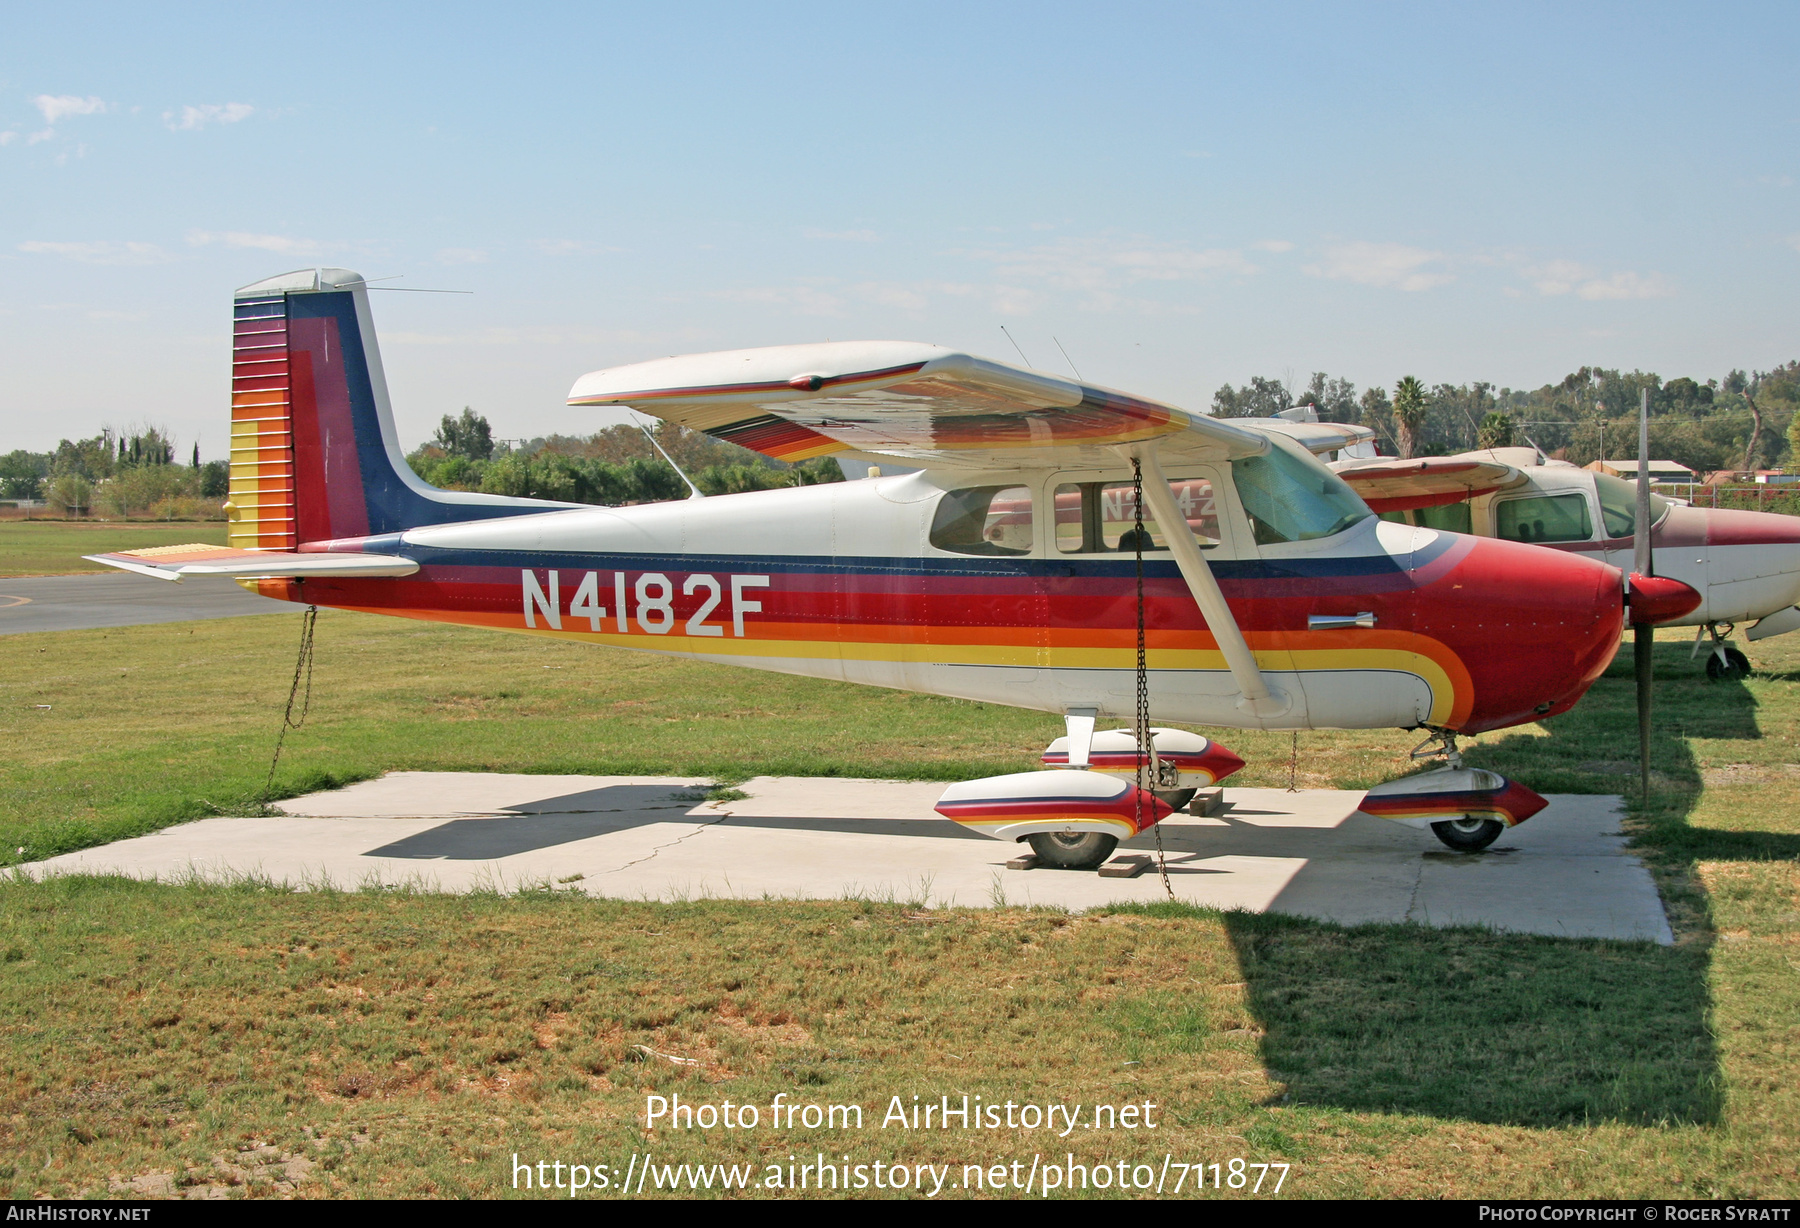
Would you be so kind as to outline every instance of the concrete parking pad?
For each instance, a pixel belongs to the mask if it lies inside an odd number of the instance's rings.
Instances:
[[[445,891],[553,886],[611,897],[671,900],[712,897],[836,899],[855,896],[945,905],[1050,905],[1079,910],[1122,900],[1153,901],[1168,898],[1155,867],[1134,879],[1101,878],[1093,872],[1005,869],[1018,847],[964,831],[932,812],[941,783],[757,777],[741,787],[749,798],[707,804],[702,781],[668,778],[408,772],[282,803],[283,817],[210,819],[33,864],[30,873],[116,873],[154,878],[259,876],[296,885],[406,885]],[[1554,794],[1547,809],[1479,855],[1453,854],[1427,833],[1354,814],[1360,793],[1227,788],[1228,809],[1215,819],[1178,816],[1161,824],[1170,886],[1178,900],[1211,907],[1282,912],[1349,923],[1406,921],[1442,926],[1467,924],[1548,935],[1673,941],[1649,872],[1624,849],[1617,798]],[[1155,851],[1152,835],[1121,845],[1121,852]]]

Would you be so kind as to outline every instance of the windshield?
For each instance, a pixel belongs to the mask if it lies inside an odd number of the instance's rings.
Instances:
[[[1258,544],[1274,544],[1318,539],[1340,533],[1373,514],[1345,482],[1310,455],[1285,439],[1271,439],[1270,452],[1231,462],[1234,482]]]
[[[1628,482],[1612,475],[1595,472],[1595,483],[1607,539],[1631,537],[1635,531],[1637,493],[1635,482]],[[1650,495],[1650,520],[1652,525],[1658,522],[1669,505],[1668,500],[1652,491]]]

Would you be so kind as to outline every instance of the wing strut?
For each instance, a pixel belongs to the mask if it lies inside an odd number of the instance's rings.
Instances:
[[[1117,450],[1129,459],[1139,459],[1143,467],[1145,499],[1206,622],[1242,695],[1239,705],[1258,717],[1269,718],[1285,714],[1291,707],[1290,697],[1267,683],[1186,520],[1175,501],[1168,482],[1161,469],[1154,446]]]

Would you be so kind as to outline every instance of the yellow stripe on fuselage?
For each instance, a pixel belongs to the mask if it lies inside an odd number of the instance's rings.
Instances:
[[[472,618],[462,612],[343,606],[372,613],[410,617],[679,656],[752,657],[769,660],[869,662],[1046,669],[1135,670],[1136,646],[971,643],[964,642],[833,640],[776,637],[688,636],[672,630],[669,634],[519,626],[515,614]],[[1346,638],[1345,633],[1251,633],[1246,635],[1260,668],[1271,673],[1313,673],[1384,671],[1414,675],[1427,686],[1433,699],[1427,724],[1451,727],[1466,715],[1473,698],[1471,681],[1460,661],[1439,641],[1407,632],[1380,632],[1385,644],[1353,647],[1303,645]],[[1229,667],[1217,647],[1175,648],[1149,647],[1145,656],[1149,670],[1226,672]]]

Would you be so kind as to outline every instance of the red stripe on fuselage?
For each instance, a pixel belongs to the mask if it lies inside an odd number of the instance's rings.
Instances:
[[[1332,668],[1329,653],[1374,650],[1425,655],[1451,680],[1455,698],[1446,725],[1472,732],[1526,722],[1571,706],[1606,666],[1617,648],[1620,613],[1617,571],[1576,556],[1508,542],[1463,538],[1424,568],[1375,576],[1225,579],[1221,585],[1253,650],[1327,654],[1298,664],[1303,669]],[[1128,651],[1136,639],[1136,598],[1130,576],[936,576],[925,573],[768,572],[769,584],[752,592],[763,608],[747,617],[747,637],[777,646],[783,641],[976,645]],[[327,605],[473,625],[523,629],[520,567],[428,565],[414,578],[269,582],[270,595]],[[1183,581],[1162,577],[1146,581],[1146,639],[1151,650],[1210,650],[1217,647]],[[709,595],[704,586],[690,596],[678,595],[689,574],[760,574],[756,558],[651,558],[625,572],[630,589],[646,571],[669,577],[677,634]],[[1309,615],[1375,614],[1376,628],[1308,631]],[[598,630],[616,634],[609,568],[596,566],[608,615]],[[559,587],[564,610],[586,569],[562,568]],[[563,614],[564,630],[590,631],[587,618]],[[711,625],[729,625],[731,611],[726,606],[713,611]],[[655,649],[659,637],[645,634],[643,648]]]

